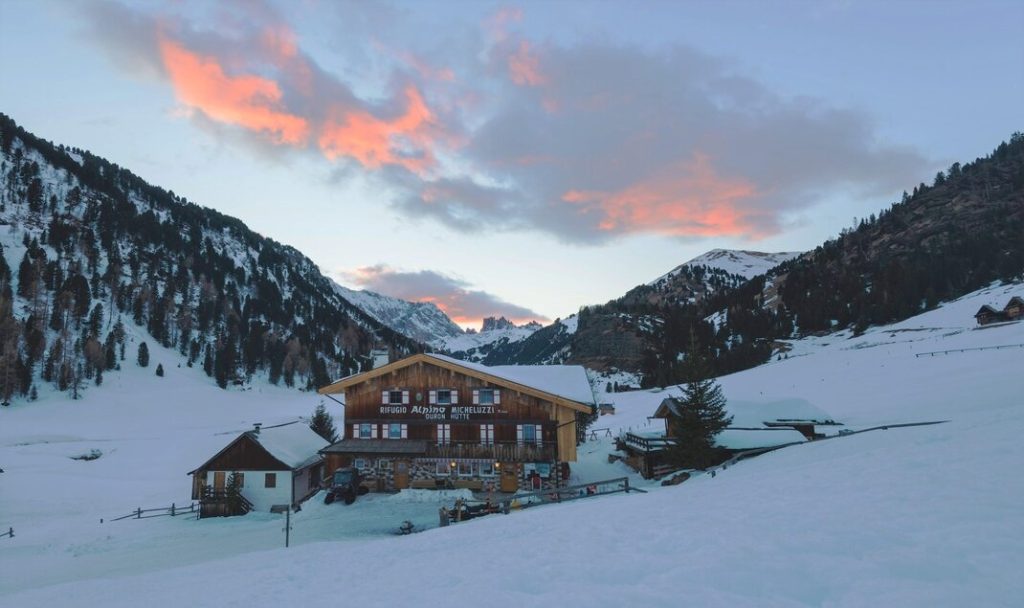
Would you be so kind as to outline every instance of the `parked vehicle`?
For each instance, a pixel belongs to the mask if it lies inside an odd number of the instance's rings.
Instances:
[[[367,489],[361,486],[362,478],[357,469],[350,467],[338,468],[333,475],[331,482],[324,499],[325,504],[331,504],[337,500],[343,500],[345,505],[350,505],[355,501],[357,496],[367,493]]]

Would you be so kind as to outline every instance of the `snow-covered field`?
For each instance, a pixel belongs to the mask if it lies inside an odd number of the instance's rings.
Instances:
[[[295,516],[292,548],[282,548],[281,516],[263,514],[200,521],[178,518],[98,523],[131,510],[188,499],[189,481],[185,473],[253,422],[274,423],[309,415],[318,398],[274,389],[236,393],[220,392],[198,371],[174,368],[161,380],[149,372],[111,374],[108,383],[79,402],[48,401],[6,408],[0,418],[0,530],[14,525],[16,537],[0,540],[0,606],[92,606],[451,605],[455,603],[580,606],[1017,606],[1024,595],[1024,477],[1019,470],[1024,461],[1024,322],[974,330],[973,313],[985,302],[1002,307],[1012,294],[1024,295],[1024,285],[991,288],[901,323],[853,337],[848,334],[794,341],[788,358],[720,379],[727,397],[747,401],[804,398],[853,428],[930,420],[950,420],[947,424],[869,432],[786,448],[668,489],[647,484],[648,494],[615,495],[481,519],[405,537],[392,536],[392,528],[409,517],[436,518],[436,502],[421,494],[361,498],[353,507],[312,503]],[[660,392],[615,393],[617,415],[602,417],[595,426],[640,429],[661,398]],[[581,445],[580,478],[621,474],[621,464],[605,465],[610,439]],[[104,453],[92,462],[69,459],[94,448]],[[923,353],[995,346],[1010,347],[914,357]]]

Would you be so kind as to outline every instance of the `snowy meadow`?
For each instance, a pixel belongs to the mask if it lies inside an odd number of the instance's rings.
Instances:
[[[854,430],[882,425],[943,420],[945,424],[864,432],[785,448],[670,488],[644,482],[647,494],[616,495],[488,517],[436,529],[436,507],[456,497],[423,491],[365,497],[350,507],[326,506],[316,496],[293,518],[292,547],[283,548],[282,516],[262,513],[200,521],[187,517],[108,521],[136,509],[188,502],[191,470],[256,421],[269,425],[310,415],[318,397],[270,387],[241,391],[220,391],[201,371],[168,366],[164,378],[130,365],[76,402],[54,395],[0,409],[0,528],[14,527],[15,538],[0,538],[0,606],[256,606],[289,605],[442,606],[461,601],[502,605],[649,606],[1015,606],[1024,595],[1024,476],[1020,476],[1024,430],[1024,322],[975,329],[973,314],[983,304],[1003,304],[1024,286],[992,286],[909,320],[854,336],[847,332],[793,341],[787,357],[719,380],[728,398],[744,401],[805,398]],[[667,390],[612,394],[618,413],[595,422],[595,427],[641,430]],[[602,436],[582,446],[574,475],[580,481],[624,475],[623,465],[606,463],[614,443]],[[413,519],[422,533],[398,537],[393,531],[403,519]],[[154,349],[153,360],[175,361],[173,354]],[[328,402],[329,411],[341,422],[341,407]],[[73,459],[98,452],[93,460]]]

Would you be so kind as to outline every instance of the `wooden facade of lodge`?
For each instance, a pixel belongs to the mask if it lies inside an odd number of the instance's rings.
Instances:
[[[554,488],[568,480],[569,464],[576,460],[578,418],[594,412],[593,396],[582,366],[514,366],[488,367],[430,354],[419,354],[338,381],[319,390],[320,394],[345,394],[345,422],[341,440],[322,450],[328,474],[341,467],[358,467],[372,490],[397,490],[407,488],[458,487],[514,491],[520,488]]]

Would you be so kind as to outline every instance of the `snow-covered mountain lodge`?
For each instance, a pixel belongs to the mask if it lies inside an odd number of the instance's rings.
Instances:
[[[340,380],[318,390],[323,395],[345,395],[346,413],[342,439],[320,451],[325,455],[328,473],[345,466],[357,467],[376,490],[449,486],[481,489],[489,485],[507,492],[527,487],[556,487],[569,477],[569,463],[576,461],[578,417],[594,413],[595,401],[584,367],[563,365],[489,367],[435,354],[417,354],[376,369]]]

